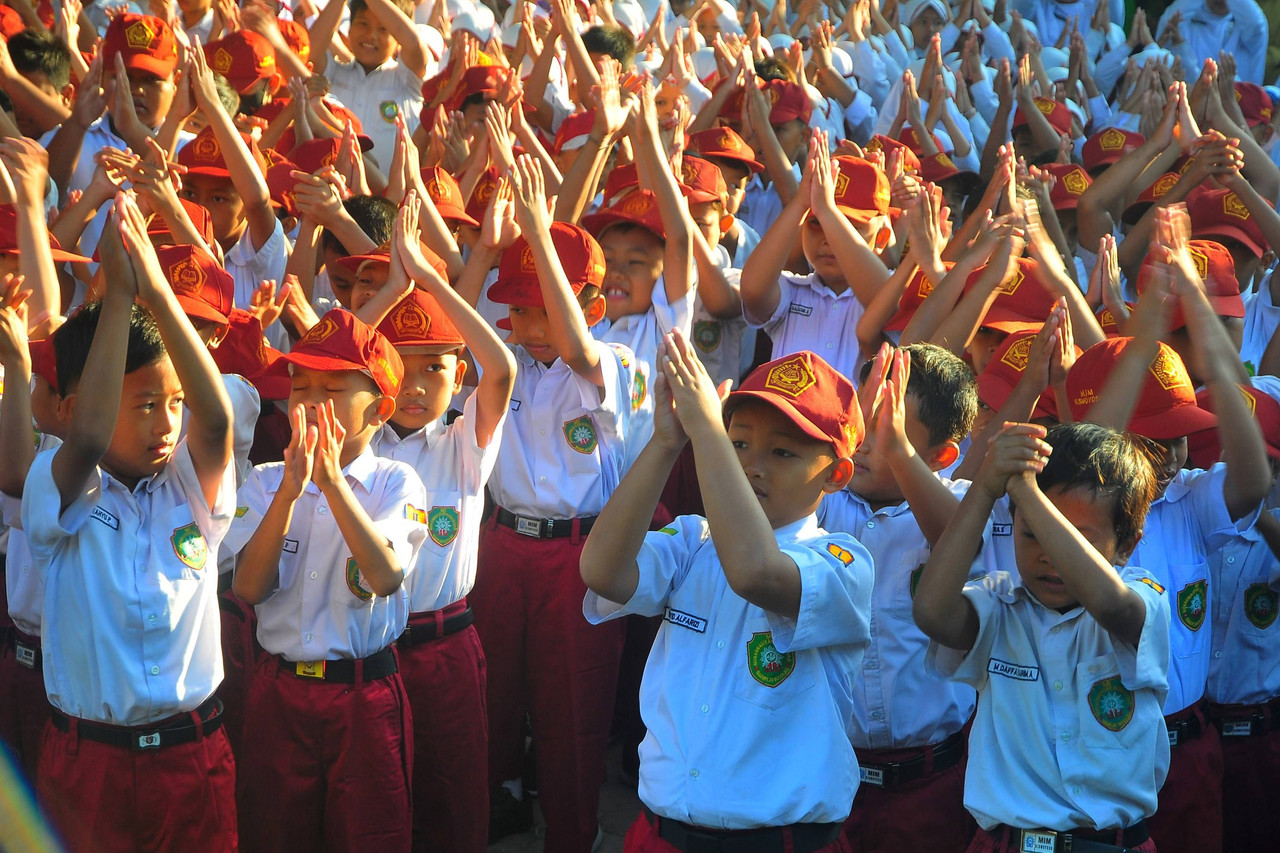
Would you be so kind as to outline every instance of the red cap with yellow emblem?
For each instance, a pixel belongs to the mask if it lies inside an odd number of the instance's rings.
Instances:
[[[218,142],[212,130],[212,125],[203,129],[177,153],[177,163],[186,167],[187,174],[230,178],[231,174]],[[258,165],[260,172],[265,175],[267,168],[267,163],[256,142],[251,136],[241,133],[241,138],[249,149],[253,159]]]
[[[605,267],[603,252],[593,236],[581,227],[567,223],[553,222],[549,228],[556,255],[560,260],[569,284],[575,295],[588,285],[600,287],[604,281]],[[503,253],[498,269],[498,277],[488,291],[488,297],[493,303],[541,307],[544,302],[532,251],[526,238],[522,236]]]
[[[888,179],[883,170],[868,161],[856,157],[836,156],[832,161],[838,168],[834,183],[835,206],[853,221],[863,224],[870,222],[875,216],[889,214],[890,188]]]
[[[997,287],[997,295],[981,322],[982,326],[1012,334],[1019,331],[1038,330],[1044,323],[1055,304],[1055,298],[1045,286],[1039,271],[1039,264],[1032,258],[1018,258],[1012,274]],[[966,292],[971,289],[986,269],[984,265],[971,273],[965,287]]]
[[[625,193],[639,186],[638,170],[635,163],[629,163],[613,168],[606,179],[602,192],[604,207],[609,207]]]
[[[1111,127],[1095,133],[1086,140],[1082,150],[1082,159],[1085,169],[1091,173],[1098,169],[1114,164],[1125,154],[1144,144],[1146,140],[1142,134]]]
[[[399,355],[387,339],[373,328],[345,309],[337,308],[329,311],[294,345],[290,352],[282,355],[276,364],[280,366],[293,365],[320,371],[358,371],[372,378],[382,394],[393,397],[397,395],[403,376],[403,363]]]
[[[220,373],[241,375],[254,386],[263,400],[283,400],[288,398],[291,390],[289,378],[282,370],[272,371],[273,367],[283,354],[266,344],[260,320],[256,315],[242,309],[233,308],[228,315],[228,330],[220,345],[210,351]]]
[[[1093,181],[1084,169],[1074,164],[1048,164],[1040,168],[1056,178],[1050,196],[1055,211],[1075,210],[1081,197]]]
[[[1240,292],[1233,257],[1221,243],[1205,240],[1189,240],[1188,245],[1189,252],[1205,288],[1206,295],[1216,314],[1222,317],[1240,318],[1245,316],[1245,309]],[[1139,270],[1135,286],[1140,296],[1150,284],[1156,261],[1156,255],[1153,251],[1145,257]],[[1187,324],[1180,304],[1173,309],[1170,325],[1170,329],[1179,329]]]
[[[211,70],[223,76],[238,93],[244,94],[260,81],[278,77],[275,52],[270,42],[258,33],[242,29],[204,45],[205,58]]]
[[[298,171],[314,174],[318,173],[326,166],[336,166],[342,142],[340,138],[316,138],[297,144],[288,154],[289,160],[296,166]]]
[[[758,162],[754,150],[731,127],[721,127],[698,131],[688,136],[688,151],[705,158],[713,157],[738,161],[754,172],[764,171],[764,166]]]
[[[1225,189],[1196,189],[1188,196],[1187,203],[1192,226],[1192,236],[1197,239],[1209,239],[1222,238],[1234,240],[1242,244],[1259,258],[1264,253],[1267,242],[1256,220],[1236,193]]]
[[[682,190],[690,202],[710,202],[719,201],[723,203],[727,201],[728,191],[722,174],[716,166],[707,160],[686,154],[681,161]]]
[[[1033,99],[1036,107],[1058,134],[1071,134],[1071,114],[1065,104],[1050,98],[1038,96]],[[1019,106],[1016,112],[1012,127],[1015,131],[1019,128],[1028,124],[1028,118]]]
[[[798,84],[785,80],[770,80],[762,88],[771,105],[769,116],[769,125],[776,126],[798,119],[808,123],[812,114],[813,104],[804,88]]]
[[[434,203],[442,218],[467,224],[474,227],[479,227],[479,222],[467,213],[466,204],[457,181],[449,173],[438,165],[421,169],[421,177],[425,188]]]
[[[656,197],[652,191],[641,189],[629,193],[615,201],[612,205],[582,219],[582,225],[593,235],[598,237],[611,226],[622,223],[627,223],[641,227],[651,232],[659,238],[665,240],[666,234],[659,211]]]
[[[215,240],[212,223],[207,208],[195,202],[179,197],[179,203],[185,211],[193,226],[205,241],[207,245],[212,246]],[[166,220],[159,214],[153,214],[147,225],[147,234],[153,237],[160,235],[172,235],[170,227]],[[157,245],[163,245],[162,241],[152,240]]]
[[[105,73],[109,75],[113,69],[116,55],[122,53],[126,69],[144,71],[165,79],[173,74],[177,66],[178,58],[176,38],[170,26],[164,21],[157,17],[126,12],[112,19],[104,36],[102,47]]]
[[[1247,407],[1258,423],[1262,431],[1268,456],[1280,459],[1280,402],[1262,390],[1246,385],[1237,385]],[[1221,459],[1221,447],[1218,430],[1208,428],[1189,437],[1188,457],[1196,467],[1208,468]],[[1214,412],[1213,396],[1206,388],[1196,394],[1197,404],[1206,411]]]
[[[433,346],[445,345],[460,347],[466,345],[462,335],[433,296],[417,288],[399,302],[379,325],[377,330],[395,347]]]
[[[447,105],[450,110],[459,110],[467,98],[477,95],[492,99],[497,97],[511,74],[511,69],[498,65],[475,65],[464,72],[454,95],[449,101]]]
[[[994,411],[998,411],[1005,403],[1022,378],[1028,364],[1037,331],[1029,330],[1010,334],[996,349],[984,370],[977,380],[978,395],[983,404]],[[1032,419],[1059,419],[1057,404],[1053,388],[1048,386],[1041,394],[1032,415]],[[1076,356],[1081,353],[1076,346]]]
[[[1183,363],[1175,351],[1161,342],[1157,354],[1151,363],[1127,430],[1144,437],[1160,441],[1177,439],[1216,425],[1216,416],[1198,406],[1194,387]],[[1067,376],[1066,385],[1070,410],[1073,420],[1082,422],[1094,404],[1124,351],[1135,340],[1131,337],[1119,336],[1099,342],[1081,354]]]
[[[1234,84],[1235,98],[1247,123],[1250,128],[1270,123],[1273,113],[1273,105],[1270,97],[1262,86],[1249,82],[1237,82]]]
[[[901,154],[903,167],[907,172],[921,173],[922,163],[916,151],[903,142],[882,134],[875,134],[863,149],[868,152],[875,151],[882,151],[887,158],[890,152],[898,150]]]
[[[901,331],[905,329],[913,315],[935,286],[921,269],[917,269],[909,281],[899,301],[899,306],[897,311],[883,327],[885,331]],[[944,266],[948,271],[954,266],[954,262],[944,262]]]
[[[176,244],[155,248],[159,264],[171,286],[179,303],[188,317],[226,325],[234,301],[234,280],[204,249],[190,245]]]
[[[304,63],[309,61],[311,50],[309,31],[300,23],[291,19],[280,18],[277,23],[282,37],[286,45],[295,52]]]
[[[498,186],[500,175],[497,166],[489,166],[480,176],[465,207],[465,214],[477,223],[483,219],[490,200]]]
[[[1149,206],[1153,204],[1161,198],[1176,185],[1181,176],[1179,172],[1170,171],[1164,174],[1143,190],[1139,194],[1123,211],[1122,219],[1129,224],[1135,224],[1144,214]]]
[[[816,440],[832,443],[838,458],[851,458],[864,437],[862,414],[853,384],[815,353],[802,351],[764,364],[751,373],[726,400],[724,408],[726,420],[735,406],[747,399],[759,399],[777,408],[805,434]]]

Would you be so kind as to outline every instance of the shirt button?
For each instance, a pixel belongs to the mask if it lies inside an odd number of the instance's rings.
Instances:
[[[826,348],[829,350],[833,349],[834,347],[833,343],[829,342],[826,344]]]
[[[871,713],[871,718],[878,721],[883,720],[884,715],[882,711],[877,710]]]
[[[545,430],[543,429],[539,429],[538,431],[538,435],[541,436],[545,436]]]
[[[155,622],[157,618],[155,614],[151,614],[148,616],[148,620],[151,624]]]
[[[1062,681],[1054,681],[1053,684],[1054,689],[1060,691],[1063,687]]]
[[[725,644],[724,641],[718,641],[717,644],[717,648],[723,648]]]
[[[321,505],[318,509],[318,514],[323,515],[327,515],[327,507]]]
[[[1215,651],[1214,654],[1215,659],[1220,659],[1223,655],[1224,654],[1220,651]]]
[[[691,778],[697,778],[699,775],[699,771],[696,769],[691,769],[689,773]]]
[[[542,482],[546,482],[547,479],[545,475],[543,475],[539,477],[539,481]]]
[[[1230,564],[1234,564],[1235,560],[1234,556],[1229,556],[1226,561]]]
[[[868,521],[866,526],[870,529],[872,529],[876,526],[874,521]]]
[[[314,571],[310,573],[310,578],[315,579],[318,577],[318,573]]]
[[[879,668],[878,661],[873,660],[866,663],[865,668],[869,670],[878,670]]]
[[[309,632],[304,635],[304,642],[311,642],[313,638],[313,634]]]
[[[1080,787],[1078,786],[1072,786],[1072,787],[1071,791],[1073,795],[1078,795],[1080,792]]]
[[[157,665],[153,665],[150,669],[150,673],[153,675],[159,675],[160,669]]]
[[[1063,731],[1060,736],[1062,741],[1065,742],[1069,741],[1072,737],[1071,732],[1067,731]]]
[[[703,704],[700,708],[700,711],[705,714],[709,712],[709,707],[707,704]]]

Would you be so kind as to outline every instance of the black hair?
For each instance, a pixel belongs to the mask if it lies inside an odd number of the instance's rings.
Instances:
[[[59,394],[64,397],[73,392],[80,379],[97,330],[101,309],[101,301],[85,304],[71,315],[58,329],[53,339]],[[166,355],[166,349],[153,316],[146,308],[136,304],[132,307],[125,361],[126,374],[161,360]]]
[[[41,34],[29,29],[21,32],[9,39],[8,48],[15,69],[21,73],[42,73],[53,87],[60,91],[71,82],[71,60],[70,51],[66,44],[50,35]]]
[[[972,371],[962,359],[942,347],[924,342],[903,347],[910,357],[911,362],[907,393],[915,398],[917,416],[928,432],[928,439],[931,447],[950,441],[958,442],[969,433],[978,410],[977,384]],[[860,370],[860,384],[867,382],[873,362],[868,360]]]
[[[412,21],[414,17],[415,7],[412,0],[391,0],[392,4],[401,11]],[[348,0],[349,18],[354,18],[359,12],[368,10],[368,5],[366,0]]]
[[[1043,493],[1057,486],[1065,490],[1086,489],[1096,498],[1114,498],[1113,526],[1117,542],[1122,548],[1132,546],[1141,534],[1149,507],[1157,492],[1157,476],[1148,451],[1134,436],[1100,425],[1089,423],[1059,424],[1050,429],[1045,440],[1053,449],[1044,468],[1037,476],[1037,484]]]
[[[797,79],[795,72],[787,63],[776,57],[762,57],[754,61],[755,69],[758,78],[765,81],[777,80],[796,83]]]
[[[344,209],[367,236],[378,246],[388,242],[391,238],[398,208],[395,203],[381,196],[354,196],[343,202]],[[322,248],[340,252],[345,256],[351,253],[327,227],[322,233]]]
[[[459,112],[465,112],[470,106],[479,105],[483,106],[487,101],[492,100],[491,96],[481,92],[466,96],[459,108]]]
[[[635,38],[630,32],[621,26],[607,25],[596,25],[583,32],[581,38],[588,53],[608,55],[618,61],[624,70],[631,68],[634,62],[636,47]]]

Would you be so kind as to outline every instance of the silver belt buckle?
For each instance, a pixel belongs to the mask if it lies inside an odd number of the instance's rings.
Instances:
[[[1253,735],[1253,721],[1249,720],[1244,721],[1239,721],[1223,722],[1221,733],[1223,737],[1248,737]]]
[[[544,520],[517,516],[515,530],[519,534],[534,538],[542,539],[543,521]]]
[[[1056,853],[1058,833],[1053,831],[1039,830],[1022,830],[1019,853]]]
[[[884,788],[884,772],[882,768],[865,766],[859,765],[860,782],[880,788]]]
[[[155,749],[161,747],[161,737],[159,732],[152,732],[138,735],[138,749]]]
[[[21,665],[29,669],[35,669],[37,650],[18,641],[16,645],[15,654],[16,661]]]

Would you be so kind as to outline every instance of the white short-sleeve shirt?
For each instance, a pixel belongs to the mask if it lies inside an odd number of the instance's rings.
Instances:
[[[373,71],[367,71],[357,62],[343,63],[331,58],[326,67],[325,76],[330,84],[330,93],[360,119],[363,133],[373,140],[372,154],[385,172],[389,168],[394,150],[396,132],[395,117],[402,114],[410,126],[416,126],[423,107],[422,85],[424,80],[393,57]]]
[[[808,350],[816,353],[856,385],[861,357],[861,348],[856,331],[858,321],[864,312],[864,307],[851,288],[837,294],[829,289],[816,274],[800,275],[784,272],[779,279],[779,303],[769,318],[754,317],[744,310],[745,319],[753,328],[763,328],[773,342],[772,358],[776,359],[792,353]]]
[[[1280,695],[1280,619],[1280,563],[1253,525],[1213,550],[1209,556],[1213,612],[1212,637],[1206,693],[1211,702],[1223,704],[1262,704]],[[1280,518],[1280,509],[1267,510],[1274,518]]]

